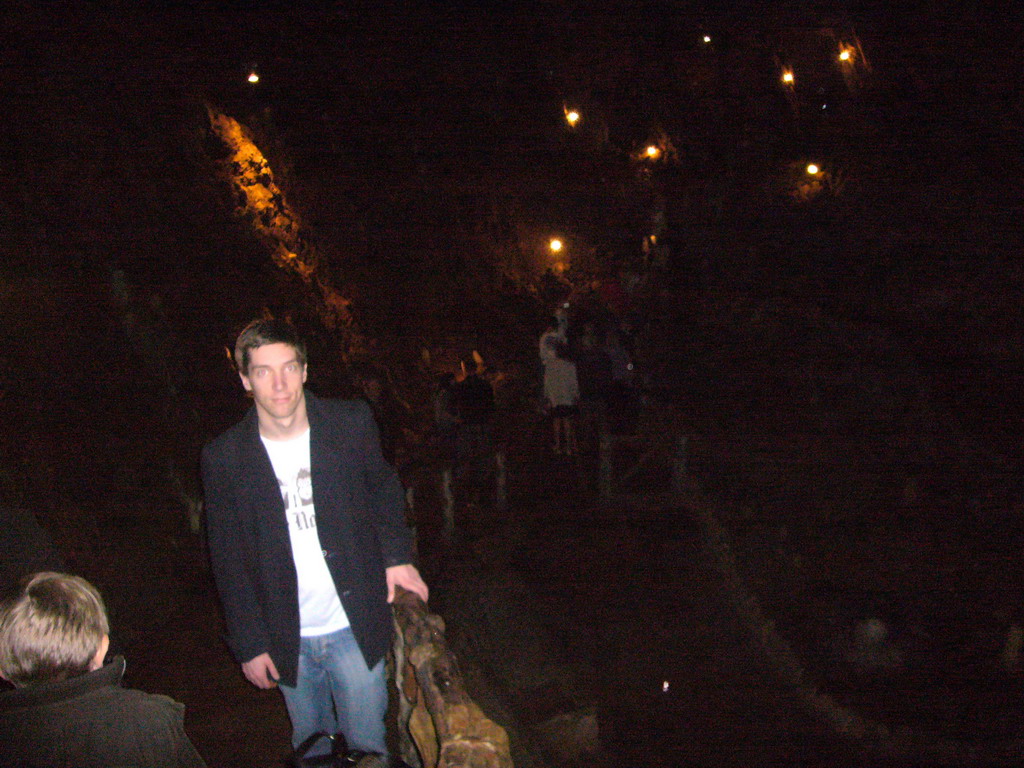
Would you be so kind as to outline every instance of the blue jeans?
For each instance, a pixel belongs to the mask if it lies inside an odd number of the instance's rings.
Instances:
[[[297,683],[294,688],[280,685],[293,728],[292,747],[297,747],[312,734],[320,731],[330,734],[343,733],[350,749],[387,754],[384,717],[388,706],[384,660],[380,660],[372,670],[368,668],[350,627],[330,634],[301,638]],[[308,754],[312,755],[330,752],[327,740],[321,740]]]

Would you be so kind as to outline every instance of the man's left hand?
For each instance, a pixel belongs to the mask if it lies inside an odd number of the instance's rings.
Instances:
[[[410,564],[404,564],[386,568],[386,577],[388,590],[387,603],[393,603],[395,595],[395,587],[400,586],[418,595],[425,603],[428,599],[429,589],[416,568]]]

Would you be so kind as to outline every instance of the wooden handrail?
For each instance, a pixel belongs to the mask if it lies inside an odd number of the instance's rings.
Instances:
[[[429,613],[427,606],[418,596],[399,587],[392,607],[396,630],[394,643],[395,677],[399,695],[398,727],[402,757],[408,764],[425,768],[513,768],[508,737],[504,729],[486,717],[467,693],[455,658],[448,648],[444,635],[444,623],[440,616]]]

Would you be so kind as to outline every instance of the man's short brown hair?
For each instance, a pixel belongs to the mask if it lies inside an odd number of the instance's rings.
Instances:
[[[242,375],[247,375],[252,350],[265,345],[280,343],[287,344],[295,350],[297,359],[300,365],[306,365],[306,345],[292,324],[284,320],[270,319],[260,319],[252,322],[244,328],[237,338],[234,351],[234,360],[238,370]]]
[[[109,634],[109,622],[101,596],[91,584],[81,577],[56,572],[39,572],[27,578],[18,594],[0,604],[0,675],[18,687],[71,678],[88,672],[105,636]]]

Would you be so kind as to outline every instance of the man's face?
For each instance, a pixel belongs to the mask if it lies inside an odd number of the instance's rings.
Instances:
[[[275,343],[254,348],[250,353],[248,372],[240,374],[243,385],[247,391],[251,392],[261,417],[276,420],[286,420],[293,416],[304,400],[303,385],[306,380],[306,366],[300,363],[295,348],[283,343]]]

